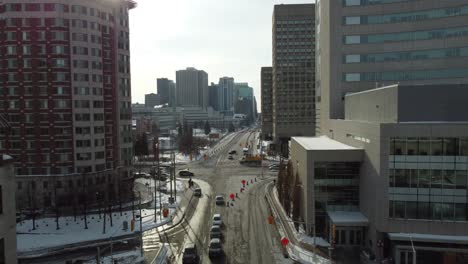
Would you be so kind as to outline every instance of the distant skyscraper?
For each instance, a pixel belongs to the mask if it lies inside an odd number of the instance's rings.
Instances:
[[[273,128],[272,119],[272,94],[273,90],[272,83],[272,67],[262,67],[261,70],[261,115],[262,119],[261,121],[262,135],[264,139],[272,139]]]
[[[161,98],[160,94],[156,94],[152,93],[150,94],[146,94],[145,97],[145,106],[148,107],[153,107],[157,105],[162,105]]]
[[[218,93],[218,97],[219,111],[233,111],[234,101],[233,99],[234,95],[234,78],[230,77],[223,77],[219,79],[218,89],[219,87]]]
[[[218,90],[219,88],[217,84],[211,83],[211,84],[209,87],[209,106],[213,107],[214,110],[218,110],[219,109],[218,98]]]
[[[256,116],[254,96],[252,87],[248,86],[248,83],[235,83],[234,88],[235,86],[234,93],[234,107],[235,113],[239,113],[247,115],[247,120],[250,124],[255,120]]]
[[[7,113],[13,133],[8,138],[0,133],[0,153],[8,153],[13,156],[18,186],[25,186],[17,191],[19,209],[28,206],[30,184],[34,183],[35,204],[38,208],[51,206],[53,186],[57,186],[57,198],[65,206],[84,201],[77,190],[82,188],[95,199],[97,192],[101,192],[111,199],[115,199],[121,180],[128,180],[133,157],[130,76],[130,63],[128,11],[137,5],[132,1],[124,0],[102,1],[84,1],[78,0],[41,2],[24,0],[3,0],[0,29],[4,37],[0,42],[2,73],[0,100],[0,112]]]
[[[184,70],[180,70],[176,72],[176,101],[178,106],[199,106],[205,108],[208,106],[208,74],[204,71],[193,68],[188,68]]]
[[[170,104],[171,100],[171,93],[173,96],[174,92],[173,89],[175,89],[175,82],[166,78],[158,78],[157,81],[157,94],[159,94],[161,98],[161,104]]]
[[[311,136],[315,135],[315,94],[314,85],[315,81],[314,77],[315,73],[315,30],[314,26],[315,22],[315,4],[294,4],[292,5],[275,5],[273,16],[273,116],[273,134],[275,141],[280,141],[284,143],[292,136]]]

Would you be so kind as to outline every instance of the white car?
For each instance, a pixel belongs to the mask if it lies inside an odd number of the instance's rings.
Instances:
[[[221,215],[219,214],[214,214],[213,217],[213,225],[222,226],[222,222]]]

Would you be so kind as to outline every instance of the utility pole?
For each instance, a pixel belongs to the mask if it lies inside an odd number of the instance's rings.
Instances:
[[[97,250],[97,258],[96,259],[97,263],[100,263],[98,264],[102,263],[100,261],[100,248],[98,245]]]
[[[173,156],[173,164],[174,180],[174,201],[177,202],[177,195],[176,180],[176,169],[175,154]]]
[[[142,219],[143,215],[142,217],[141,202],[141,192],[139,192],[139,204],[140,220],[140,233],[141,249],[141,255],[142,257],[144,252],[143,247],[143,234],[142,223]]]

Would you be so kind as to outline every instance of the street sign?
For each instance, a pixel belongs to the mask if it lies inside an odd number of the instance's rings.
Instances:
[[[289,244],[289,240],[285,237],[281,240],[281,244],[284,246],[287,246]]]
[[[235,201],[234,200],[235,196],[232,192],[230,195],[231,200]]]

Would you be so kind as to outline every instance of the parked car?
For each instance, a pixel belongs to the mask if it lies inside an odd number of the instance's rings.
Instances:
[[[211,239],[209,246],[209,257],[211,258],[220,257],[223,253],[221,242],[221,240],[216,238],[215,239]]]
[[[179,172],[179,176],[182,177],[193,177],[194,175],[194,173],[189,171],[190,170],[186,169],[184,170],[180,170]]]
[[[192,243],[186,244],[183,255],[183,261],[182,259],[183,264],[197,264],[200,262],[200,258],[196,245]]]
[[[210,230],[210,239],[216,238],[220,239],[222,238],[222,234],[220,226],[216,225],[213,225]]]
[[[229,155],[228,158],[229,160],[233,160],[234,159],[232,155]]]
[[[237,151],[236,150],[232,150],[227,153],[232,155],[234,154],[237,154]]]
[[[194,191],[194,196],[199,197],[203,196],[202,195],[202,193],[201,188],[196,188]]]
[[[222,227],[222,222],[221,215],[219,214],[214,214],[213,217],[213,225],[216,225]]]
[[[222,195],[218,195],[215,197],[215,201],[216,205],[225,205],[224,197]]]
[[[150,178],[151,176],[151,175],[147,173],[141,172],[140,173],[136,172],[135,174],[134,172],[134,178],[143,178],[141,177],[146,178]]]

